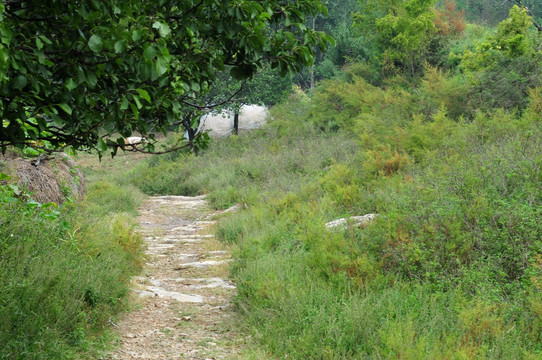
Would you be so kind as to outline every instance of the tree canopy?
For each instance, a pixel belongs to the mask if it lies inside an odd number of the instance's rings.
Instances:
[[[524,108],[528,105],[530,89],[540,86],[542,79],[542,53],[540,49],[541,39],[539,33],[534,33],[532,18],[528,15],[528,10],[515,6],[509,10],[509,17],[499,24],[496,32],[477,45],[475,50],[471,51],[467,50],[463,53],[460,68],[464,73],[471,86],[469,101],[477,103],[476,107],[484,109],[495,107],[502,107],[506,109]]]
[[[261,1],[225,0],[114,0],[90,1],[46,0],[42,1],[6,0],[0,6],[0,112],[3,120],[0,129],[0,148],[3,152],[9,145],[40,147],[50,150],[68,147],[76,149],[97,149],[102,153],[109,149],[114,152],[125,145],[123,138],[137,132],[152,139],[155,132],[164,131],[169,125],[181,123],[186,108],[202,109],[207,107],[202,97],[212,86],[218,72],[229,66],[232,77],[240,80],[249,78],[266,65],[277,68],[282,75],[299,70],[313,63],[316,46],[323,50],[331,41],[330,37],[305,26],[306,17],[327,12],[321,0],[265,0]]]
[[[381,53],[383,67],[388,68],[388,71],[393,72],[398,68],[410,72],[412,76],[416,75],[423,65],[423,60],[426,56],[431,37],[435,31],[433,9],[435,0],[410,0],[406,1],[398,0],[381,1],[371,0],[363,3],[361,11],[357,16],[357,25],[364,35],[370,38],[377,49],[376,53]]]

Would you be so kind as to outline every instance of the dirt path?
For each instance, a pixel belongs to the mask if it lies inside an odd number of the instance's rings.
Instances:
[[[232,328],[233,316],[231,300],[235,293],[235,285],[227,280],[229,255],[211,233],[214,213],[208,208],[203,197],[166,196],[149,198],[142,208],[139,222],[147,245],[148,262],[142,276],[134,279],[135,296],[141,304],[118,324],[118,330],[121,337],[119,349],[111,355],[109,359],[236,359],[237,337]]]

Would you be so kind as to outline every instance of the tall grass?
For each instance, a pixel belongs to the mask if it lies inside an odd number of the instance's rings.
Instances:
[[[102,348],[108,344],[108,330],[119,311],[124,308],[130,277],[139,271],[143,258],[141,237],[135,232],[136,226],[134,214],[142,198],[132,189],[128,191],[110,181],[104,180],[99,183],[90,184],[87,200],[80,204],[69,203],[54,211],[32,205],[22,200],[13,202],[5,191],[0,199],[0,359],[85,359],[97,357]]]
[[[279,358],[312,359],[533,359],[541,357],[542,301],[542,207],[540,90],[532,90],[529,108],[521,116],[500,110],[469,113],[467,122],[459,104],[450,115],[445,104],[451,95],[461,97],[461,90],[446,76],[430,69],[417,94],[393,86],[377,88],[354,76],[348,81],[329,81],[309,100],[299,96],[274,109],[274,120],[262,131],[217,142],[201,156],[149,161],[134,171],[146,174],[133,182],[148,193],[208,194],[215,208],[245,202],[247,209],[219,221],[217,236],[234,247],[235,262],[231,270],[240,290],[236,302],[247,329],[266,350]],[[367,227],[330,231],[323,224],[338,217],[378,212],[378,218]]]
[[[147,194],[169,194],[186,195],[209,194],[209,200],[215,208],[224,208],[239,203],[253,204],[273,196],[296,191],[312,181],[322,170],[337,162],[342,162],[356,152],[357,145],[353,134],[343,133],[325,137],[315,129],[304,122],[305,104],[296,102],[291,106],[276,111],[288,112],[293,120],[283,121],[277,118],[266,130],[260,130],[228,139],[218,140],[200,156],[182,155],[166,158],[158,156],[140,164],[131,170],[130,181]]]

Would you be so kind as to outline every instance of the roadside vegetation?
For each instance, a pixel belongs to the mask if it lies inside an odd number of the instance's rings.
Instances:
[[[273,121],[263,130],[216,142],[199,156],[177,154],[149,159],[133,170],[132,182],[147,194],[208,194],[213,207],[223,208],[242,203],[244,209],[218,222],[217,235],[236,249],[232,274],[240,290],[236,302],[247,330],[270,357],[304,359],[530,359],[541,358],[542,302],[542,177],[542,110],[540,38],[525,11],[515,7],[495,31],[473,25],[458,26],[454,37],[441,42],[444,62],[425,57],[434,55],[399,46],[391,52],[384,50],[381,63],[355,62],[348,65],[336,76],[320,83],[311,98],[299,90],[273,109]],[[364,228],[328,230],[324,224],[336,218],[375,213],[377,219]],[[392,27],[382,34],[383,50],[398,43],[384,38],[397,29]],[[410,51],[426,63],[420,68],[412,68]],[[420,46],[434,45],[437,38],[420,41]]]
[[[120,311],[126,309],[130,278],[140,271],[143,261],[142,238],[135,232],[137,208],[144,197],[135,188],[128,189],[119,183],[120,177],[115,178],[114,172],[94,170],[91,174],[87,168],[88,190],[86,200],[79,204],[69,198],[61,205],[51,203],[39,204],[31,199],[29,194],[13,185],[5,174],[0,190],[0,293],[0,359],[85,359],[97,357],[99,352],[107,348],[112,338],[110,329]]]

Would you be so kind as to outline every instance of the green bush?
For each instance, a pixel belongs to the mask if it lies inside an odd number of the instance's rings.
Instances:
[[[461,66],[471,84],[469,95],[469,101],[472,107],[486,110],[494,108],[515,109],[523,109],[527,106],[528,90],[540,85],[542,81],[542,53],[539,47],[540,37],[532,28],[532,20],[525,9],[514,6],[510,11],[509,17],[500,23],[496,33],[477,45],[476,50],[464,52]]]

